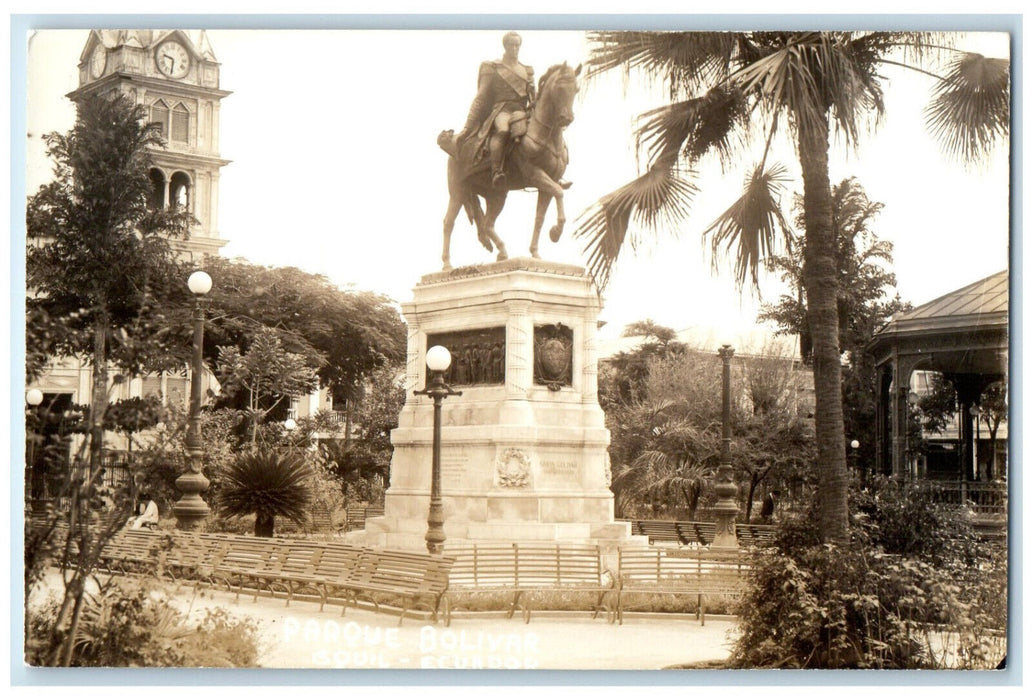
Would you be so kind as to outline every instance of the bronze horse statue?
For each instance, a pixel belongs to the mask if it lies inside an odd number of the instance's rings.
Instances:
[[[459,209],[464,208],[469,218],[476,226],[479,240],[490,253],[495,246],[500,261],[508,258],[505,245],[494,230],[495,222],[504,207],[508,191],[532,188],[538,191],[536,215],[530,247],[531,256],[537,258],[540,232],[550,201],[556,199],[557,221],[550,231],[550,238],[554,243],[561,237],[565,220],[563,189],[559,183],[568,163],[568,154],[562,132],[573,120],[573,101],[578,89],[576,82],[582,67],[572,68],[565,63],[551,66],[539,80],[538,98],[530,112],[524,134],[517,139],[515,131],[505,159],[506,189],[493,188],[489,158],[478,158],[473,137],[458,145],[452,130],[442,131],[436,142],[449,154],[448,173],[449,201],[443,228],[443,270],[450,270],[450,238]],[[481,209],[479,197],[484,197],[487,211]]]

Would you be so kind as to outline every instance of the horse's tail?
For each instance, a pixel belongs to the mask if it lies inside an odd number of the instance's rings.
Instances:
[[[468,222],[472,224],[476,224],[476,220],[475,215],[477,203],[475,195],[471,195],[466,199],[464,200],[463,205],[464,210],[468,218]]]

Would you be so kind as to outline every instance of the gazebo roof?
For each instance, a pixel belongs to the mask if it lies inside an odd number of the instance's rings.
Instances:
[[[894,354],[924,356],[931,369],[942,371],[960,371],[993,374],[1001,372],[1007,361],[1009,306],[1009,271],[1004,270],[935,299],[906,312],[898,314],[875,335],[868,347],[878,365]]]
[[[1009,295],[1009,276],[1008,269],[995,274],[921,305],[910,311],[899,314],[888,324],[885,330],[889,330],[891,326],[922,328],[940,326],[946,322],[949,326],[955,326],[960,319],[967,324],[995,323],[1007,319]]]

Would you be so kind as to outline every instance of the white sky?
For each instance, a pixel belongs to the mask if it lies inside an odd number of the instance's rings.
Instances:
[[[447,201],[445,182],[446,156],[434,142],[441,128],[461,128],[474,92],[478,62],[502,56],[501,31],[291,31],[209,30],[209,38],[221,66],[221,87],[234,93],[222,100],[220,152],[232,163],[221,170],[219,234],[230,241],[222,253],[269,265],[290,265],[325,275],[340,285],[381,292],[399,301],[407,300],[421,275],[440,269],[441,221]],[[970,171],[945,159],[920,118],[931,84],[927,78],[889,68],[886,120],[854,155],[833,145],[832,182],[855,175],[873,200],[886,204],[874,231],[895,245],[895,268],[902,297],[917,305],[1008,266],[1008,160],[1003,149],[983,171]],[[737,294],[727,264],[714,276],[700,233],[736,198],[743,177],[759,155],[759,146],[724,173],[715,166],[703,171],[692,216],[682,231],[661,233],[649,249],[623,252],[605,295],[603,338],[616,336],[627,323],[648,317],[671,327],[712,326],[725,338],[756,325],[757,300]],[[547,239],[547,229],[556,217],[551,206],[539,250],[544,259],[583,264],[582,244],[571,237],[576,217],[600,196],[637,175],[631,134],[635,115],[664,102],[664,95],[634,80],[628,86],[617,75],[582,87],[575,109],[576,120],[566,132],[570,155],[566,233],[557,245]],[[29,42],[27,193],[51,178],[40,135],[71,128],[75,111],[64,95],[77,87],[77,63],[88,34],[84,29],[39,31]],[[526,31],[520,58],[540,76],[550,64],[566,61],[574,66],[587,58],[587,43],[578,32]],[[512,257],[527,255],[536,195],[513,192],[496,226]],[[476,241],[475,230],[460,213],[452,241],[452,263],[457,266],[494,260]],[[969,35],[966,45],[992,56],[1008,56],[1007,35]],[[787,141],[777,157],[796,178],[787,194],[801,189],[796,160]],[[764,284],[765,300],[775,301],[780,287],[769,279]]]

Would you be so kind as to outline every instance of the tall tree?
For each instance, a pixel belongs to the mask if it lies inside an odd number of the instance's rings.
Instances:
[[[92,392],[89,415],[90,472],[84,483],[71,492],[73,503],[69,533],[77,533],[78,553],[74,570],[65,581],[65,592],[52,628],[57,644],[51,664],[68,665],[83,605],[86,581],[93,573],[100,545],[114,532],[112,526],[91,537],[88,518],[79,529],[75,521],[80,505],[93,508],[100,469],[108,395],[108,365],[114,362],[129,372],[161,368],[162,364],[185,357],[165,314],[170,300],[187,296],[179,268],[173,261],[168,239],[185,236],[193,218],[183,209],[156,210],[149,207],[151,149],[163,146],[158,125],[147,124],[145,110],[123,94],[86,96],[78,103],[77,120],[70,133],[46,135],[48,153],[54,162],[54,178],[29,199],[27,209],[27,283],[34,296],[27,304],[28,341],[41,340],[44,356],[71,355],[86,358],[92,365]],[[41,544],[27,542],[27,560]],[[66,557],[71,557],[72,534],[66,540]]]
[[[216,360],[219,346],[235,345],[245,351],[259,333],[271,332],[277,336],[285,349],[304,356],[309,365],[316,366],[321,383],[340,399],[356,398],[360,394],[363,381],[376,369],[405,359],[405,327],[397,310],[386,297],[367,291],[342,290],[325,277],[293,268],[264,267],[239,259],[231,260],[216,258],[206,260],[205,270],[213,277],[214,285],[207,299],[209,320],[205,340],[205,355]]]
[[[128,95],[88,95],[78,103],[77,122],[68,134],[47,134],[48,155],[54,160],[54,179],[29,199],[27,211],[27,283],[35,296],[28,302],[29,340],[38,329],[50,354],[87,357],[92,365],[93,389],[90,414],[91,464],[97,468],[102,448],[104,416],[108,401],[108,367],[111,361],[132,372],[182,360],[186,353],[168,329],[165,313],[169,301],[187,296],[180,268],[174,261],[168,239],[186,236],[193,218],[183,208],[154,209],[149,206],[151,149],[163,147],[160,128],[146,121],[146,113]]]
[[[740,160],[738,144],[748,145],[750,134],[759,134],[765,147],[747,177],[743,194],[706,230],[715,253],[725,248],[734,252],[735,274],[741,286],[749,279],[756,288],[760,261],[776,247],[786,228],[778,203],[786,167],[768,162],[773,135],[784,128],[794,140],[802,173],[805,234],[803,255],[808,324],[812,334],[816,405],[816,439],[823,472],[818,491],[818,511],[824,537],[833,542],[847,539],[847,470],[841,390],[836,253],[829,168],[830,133],[834,129],[842,142],[853,147],[884,112],[882,71],[892,67],[913,68],[935,79],[934,97],[926,113],[929,126],[950,154],[971,162],[985,156],[997,141],[1007,137],[1009,122],[1009,62],[956,51],[944,67],[933,62],[948,54],[947,37],[915,32],[603,32],[591,33],[590,77],[615,68],[636,69],[664,82],[674,101],[645,114],[636,135],[649,164],[644,175],[602,198],[584,214],[574,235],[587,239],[590,270],[603,286],[625,241],[632,220],[648,229],[680,223],[687,215],[697,188],[689,176],[702,157],[714,154],[726,165]]]
[[[306,362],[306,358],[300,354],[285,351],[278,336],[268,331],[258,334],[244,354],[235,346],[224,346],[219,348],[219,362],[217,370],[224,392],[231,395],[243,392],[247,398],[247,411],[250,422],[252,444],[256,441],[258,426],[269,412],[286,397],[311,392],[317,385],[316,370]]]
[[[605,411],[617,404],[628,404],[643,397],[645,385],[649,372],[650,361],[656,358],[663,358],[683,355],[687,350],[686,344],[676,340],[677,334],[673,329],[657,324],[651,319],[629,323],[622,332],[622,337],[631,338],[642,337],[642,342],[634,349],[619,352],[605,362],[600,379],[600,402]]]
[[[895,314],[911,307],[891,292],[897,279],[891,270],[893,246],[889,241],[879,239],[872,227],[884,204],[869,199],[862,186],[853,178],[847,178],[832,188],[833,231],[836,238],[836,263],[838,279],[837,311],[840,353],[848,358],[848,363],[842,368],[844,427],[846,438],[857,439],[860,445],[854,457],[860,466],[873,464],[875,456],[875,420],[876,373],[873,360],[865,349],[875,332]],[[768,257],[765,265],[778,273],[790,290],[774,303],[762,305],[759,319],[775,322],[780,334],[799,335],[801,358],[809,364],[812,358],[812,346],[804,287],[804,238],[790,233],[787,254]],[[801,229],[805,227],[802,197],[796,197],[796,225]]]

